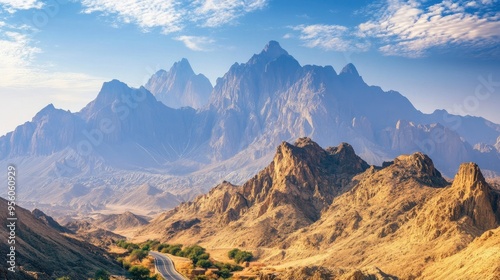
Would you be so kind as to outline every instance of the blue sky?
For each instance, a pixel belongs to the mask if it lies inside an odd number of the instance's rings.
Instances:
[[[18,125],[31,119],[34,114],[50,102],[57,107],[77,111],[96,96],[103,82],[116,78],[136,87],[143,85],[153,73],[160,69],[169,69],[172,64],[184,57],[189,59],[195,71],[205,74],[213,82],[225,73],[234,62],[246,62],[252,54],[259,52],[269,40],[276,40],[302,64],[332,65],[338,72],[347,63],[352,62],[368,84],[379,85],[385,90],[397,90],[410,99],[418,109],[428,113],[441,107],[454,113],[483,116],[500,124],[500,6],[497,0],[459,1],[408,1],[386,0],[381,1],[233,0],[204,0],[186,1],[164,0],[50,0],[0,0],[0,136],[12,130]]]

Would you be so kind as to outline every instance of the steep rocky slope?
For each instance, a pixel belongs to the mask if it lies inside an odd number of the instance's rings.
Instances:
[[[497,276],[500,251],[488,248],[486,244],[496,247],[500,241],[497,234],[500,220],[500,194],[486,183],[478,166],[473,163],[462,163],[452,185],[446,181],[428,156],[421,153],[400,156],[380,167],[369,166],[356,155],[350,145],[346,144],[324,150],[309,139],[301,138],[293,145],[285,143],[280,145],[272,163],[257,175],[241,186],[235,186],[226,182],[190,203],[185,203],[153,220],[136,238],[157,237],[169,242],[199,243],[218,248],[242,247],[251,250],[260,249],[261,260],[278,268],[297,267],[282,273],[299,273],[303,275],[320,275],[318,279],[330,279],[326,275],[357,275],[362,279],[379,278],[397,276],[403,279],[445,277],[439,270],[448,265],[470,271],[456,279],[482,278],[493,279]],[[484,264],[467,260],[479,260],[489,258]],[[372,277],[366,270],[375,266]],[[455,265],[461,256],[467,259]],[[312,267],[326,267],[321,271]],[[382,272],[375,276],[377,270]]]
[[[72,279],[86,279],[91,276],[99,269],[104,269],[116,274],[121,274],[125,272],[122,269],[104,250],[84,242],[65,236],[55,229],[47,225],[23,208],[17,207],[16,210],[17,223],[16,234],[16,270],[21,270],[32,275],[32,279],[54,279],[66,275],[70,275]],[[9,250],[7,242],[0,243],[0,254],[5,257]],[[0,232],[0,237],[4,240],[8,240],[9,234],[6,227],[1,227]],[[7,201],[0,197],[0,209],[7,209]],[[0,211],[0,219],[6,222],[7,216],[7,211]],[[10,279],[15,276],[7,273],[7,277],[1,279]],[[2,270],[6,267],[4,263]]]
[[[154,235],[183,243],[204,241],[204,236],[223,246],[270,246],[279,244],[289,234],[318,220],[323,212],[330,204],[334,197],[348,189],[352,177],[368,168],[368,164],[358,157],[350,145],[343,143],[337,147],[324,150],[308,138],[301,138],[293,145],[284,142],[278,148],[273,162],[257,175],[241,186],[237,186],[225,182],[214,188],[207,194],[199,197],[192,202],[184,203],[154,220],[138,235]],[[222,237],[232,235],[230,240]]]

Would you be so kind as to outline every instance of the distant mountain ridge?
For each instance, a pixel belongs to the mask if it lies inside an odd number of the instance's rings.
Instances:
[[[235,63],[223,77],[219,78],[210,95],[208,104],[196,110],[188,107],[173,109],[158,101],[152,93],[144,87],[134,89],[117,80],[105,82],[97,97],[79,112],[73,113],[48,106],[38,113],[33,119],[0,138],[0,162],[18,162],[30,175],[19,179],[28,188],[24,190],[26,201],[49,204],[56,203],[81,211],[92,211],[104,208],[111,202],[123,203],[118,199],[146,184],[164,191],[159,207],[171,207],[180,201],[192,198],[224,179],[237,183],[246,181],[271,161],[275,147],[280,143],[305,136],[313,138],[322,146],[331,146],[343,142],[349,142],[363,159],[372,164],[380,164],[400,154],[421,151],[435,159],[436,166],[448,177],[452,177],[463,161],[476,161],[484,171],[500,172],[499,125],[477,117],[451,115],[441,109],[429,115],[416,110],[407,98],[394,91],[385,92],[379,87],[366,85],[353,64],[346,65],[339,74],[330,66],[301,65],[275,41],[270,41],[259,54],[255,54],[245,63]],[[193,74],[188,61],[180,60],[167,74],[169,83],[183,89],[189,82],[179,73]],[[159,85],[165,81],[161,73],[152,78],[148,86]],[[491,149],[474,149],[475,144],[495,147]]]

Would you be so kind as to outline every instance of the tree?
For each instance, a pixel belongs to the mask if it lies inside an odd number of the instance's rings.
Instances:
[[[245,261],[250,261],[253,257],[252,253],[245,251],[240,251],[235,255],[234,260],[238,263],[247,262]]]
[[[138,249],[134,249],[130,254],[130,259],[132,262],[137,260],[142,261],[148,254],[148,252],[144,250]]]
[[[150,272],[148,268],[138,265],[134,265],[136,266],[132,266],[129,270],[129,273],[131,276],[133,280],[147,280],[149,277]]]
[[[230,259],[234,259],[237,253],[241,251],[240,250],[236,248],[233,249],[228,252],[228,256]]]
[[[219,271],[218,270],[217,275],[220,277],[224,279],[230,278],[232,274],[231,273],[228,269],[223,269]]]
[[[200,259],[196,264],[197,267],[206,268],[204,269],[211,267],[212,265],[212,264],[209,260],[205,259]]]
[[[94,277],[95,280],[109,280],[110,276],[110,274],[106,271],[102,269],[100,269],[95,272]]]
[[[68,276],[63,276],[56,279],[57,280],[70,280],[72,279]]]
[[[253,257],[252,253],[247,251],[242,251],[238,249],[234,248],[236,249],[233,249],[228,252],[228,256],[230,259],[234,259],[236,263],[242,263],[240,262],[250,261]]]

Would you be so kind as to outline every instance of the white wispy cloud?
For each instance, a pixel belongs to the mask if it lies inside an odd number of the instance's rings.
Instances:
[[[174,38],[175,40],[180,41],[184,43],[186,47],[194,51],[208,51],[211,49],[211,45],[216,41],[208,37],[202,36],[192,36],[182,35],[184,36],[179,36]]]
[[[112,16],[116,16],[116,19],[124,23],[133,23],[146,30],[153,28],[160,28],[166,34],[182,30],[187,23],[194,23],[203,27],[216,27],[233,22],[238,18],[246,14],[265,7],[267,4],[268,0],[203,0],[187,1],[165,0],[125,0],[121,1],[109,0],[81,0],[85,13],[101,12],[105,15]]]
[[[493,48],[500,43],[500,13],[493,8],[499,0],[466,1],[462,0],[456,1],[445,0],[434,4],[421,0],[402,1],[398,0],[387,0],[384,5],[377,4],[369,5],[371,11],[366,13],[371,19],[354,27],[320,24],[292,26],[292,29],[299,32],[297,37],[308,47],[345,52],[359,52],[366,51],[375,46],[385,55],[416,57],[425,56],[430,49],[462,46],[472,50]],[[288,34],[285,38],[293,38]]]
[[[181,22],[186,12],[175,0],[149,0],[145,1],[137,0],[125,0],[121,1],[107,0],[82,0],[82,4],[85,8],[83,12],[88,13],[101,12],[105,15],[116,15],[118,20],[125,23],[133,23],[146,30],[156,27],[161,28],[164,33],[169,33],[181,30],[182,26]]]
[[[43,2],[36,0],[0,0],[0,6],[4,8],[7,12],[12,13],[13,13],[17,10],[25,10],[34,8],[39,9],[43,6]]]
[[[0,74],[2,81],[0,85],[0,89],[52,88],[76,91],[87,90],[91,87],[95,90],[103,79],[80,73],[66,73],[51,71],[35,64],[36,55],[42,52],[41,48],[36,47],[36,43],[26,34],[11,28],[7,30],[0,30],[0,53],[2,53],[2,59],[0,59]]]
[[[299,39],[303,41],[305,46],[312,48],[317,47],[326,50],[338,51],[342,52],[351,51],[365,51],[370,47],[370,43],[366,40],[362,40],[351,35],[349,28],[339,25],[333,25],[315,24],[313,25],[300,25],[292,27],[292,29],[299,32]]]
[[[197,0],[192,3],[193,9],[189,16],[192,21],[200,23],[201,26],[208,27],[217,27],[231,22],[247,13],[264,8],[267,4],[267,0],[252,0],[248,1],[234,0]]]
[[[359,37],[371,37],[380,39],[382,44],[379,49],[383,54],[415,57],[424,56],[429,49],[437,47],[447,47],[461,44],[465,44],[471,47],[481,47],[500,43],[500,30],[499,13],[480,12],[487,6],[492,5],[494,1],[483,1],[479,3],[475,1],[445,1],[425,7],[422,1],[391,1],[383,8],[384,11],[381,16],[359,25]]]

